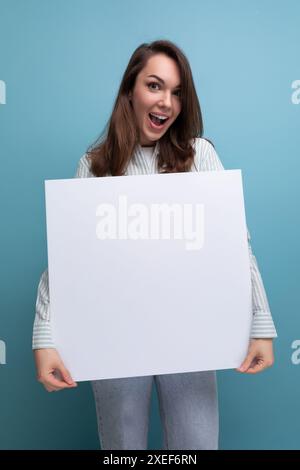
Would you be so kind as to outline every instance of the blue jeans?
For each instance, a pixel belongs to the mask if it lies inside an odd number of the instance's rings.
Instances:
[[[163,429],[163,449],[198,449],[218,449],[218,437],[219,427],[218,404],[216,371],[202,371],[194,372],[99,380],[91,382],[95,398],[100,443],[102,450],[147,449],[148,434],[153,378],[157,389],[160,415]]]

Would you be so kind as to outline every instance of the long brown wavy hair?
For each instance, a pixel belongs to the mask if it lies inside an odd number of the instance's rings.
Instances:
[[[181,84],[181,111],[176,119],[159,141],[159,151],[157,157],[158,170],[163,173],[182,172],[189,171],[194,161],[194,151],[191,140],[197,137],[203,137],[203,124],[201,111],[189,63],[186,57],[179,47],[167,40],[157,40],[149,44],[143,43],[135,50],[130,59],[122,79],[110,119],[107,123],[102,134],[86,153],[91,161],[91,170],[94,176],[119,176],[124,174],[128,164],[134,153],[135,148],[139,141],[139,133],[134,111],[128,95],[133,90],[137,75],[146,65],[149,58],[158,53],[163,53],[174,60],[177,64],[180,72]]]

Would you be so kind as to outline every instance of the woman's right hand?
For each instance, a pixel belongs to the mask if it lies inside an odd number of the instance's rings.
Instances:
[[[72,388],[77,386],[77,383],[73,381],[69,372],[65,367],[56,349],[52,348],[46,348],[44,349],[38,349],[34,350],[34,354],[36,366],[37,376],[37,380],[43,384],[47,391],[51,392],[54,391],[58,391],[67,388]]]

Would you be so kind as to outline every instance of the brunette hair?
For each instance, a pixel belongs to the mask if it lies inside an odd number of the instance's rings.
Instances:
[[[107,175],[116,176],[123,175],[139,141],[138,128],[131,102],[128,97],[134,87],[137,75],[146,65],[149,58],[158,53],[162,53],[173,59],[177,64],[180,72],[181,86],[181,110],[177,118],[159,140],[158,165],[159,172],[165,173],[189,171],[194,161],[194,151],[191,140],[203,136],[203,124],[201,111],[188,59],[178,46],[167,40],[158,40],[149,44],[143,43],[135,50],[130,59],[122,79],[111,116],[104,129],[103,133],[87,151],[88,157],[91,161],[91,170],[94,176],[103,176]]]

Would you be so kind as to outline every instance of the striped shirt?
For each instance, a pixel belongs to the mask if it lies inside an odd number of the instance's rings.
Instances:
[[[270,310],[265,290],[256,259],[251,249],[249,229],[247,230],[249,255],[250,259],[251,280],[252,288],[252,308],[253,318],[250,336],[252,338],[275,338],[277,335]],[[55,348],[51,330],[51,313],[49,293],[48,274],[48,268],[42,274],[39,282],[37,294],[35,319],[34,320],[32,346],[33,349],[45,348]],[[126,169],[125,175],[134,175],[158,173],[157,162],[157,156],[159,149],[159,142],[152,148],[144,148],[138,145]],[[193,146],[196,151],[193,165],[190,171],[212,171],[225,170],[213,146],[206,140],[202,138],[196,138]],[[91,173],[90,166],[90,162],[86,154],[80,159],[75,177],[81,178],[96,177]]]

